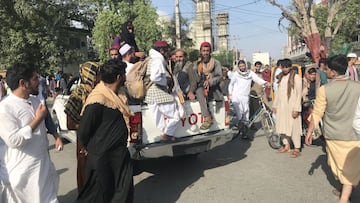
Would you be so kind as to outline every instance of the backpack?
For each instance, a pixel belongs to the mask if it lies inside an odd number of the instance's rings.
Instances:
[[[127,73],[126,78],[125,86],[126,86],[129,96],[136,99],[142,99],[144,98],[146,94],[146,90],[150,87],[152,83],[150,80],[150,76],[149,71],[147,71],[148,64],[151,59],[150,57],[147,57],[144,61],[140,61],[135,63],[130,71]]]

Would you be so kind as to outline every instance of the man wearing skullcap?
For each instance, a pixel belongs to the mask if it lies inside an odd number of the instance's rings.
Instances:
[[[155,41],[153,48],[149,52],[150,60],[148,66],[146,75],[150,75],[150,86],[147,91],[145,101],[148,105],[154,117],[157,128],[161,130],[162,133],[159,138],[161,142],[173,141],[176,139],[175,135],[175,131],[178,125],[180,120],[184,115],[184,111],[182,108],[182,106],[177,104],[179,100],[177,96],[173,93],[172,87],[169,87],[168,82],[169,78],[171,78],[169,71],[167,68],[167,61],[170,56],[170,47],[166,41]]]
[[[205,130],[210,128],[213,122],[211,114],[208,108],[208,102],[212,100],[219,101],[223,101],[223,96],[221,92],[219,84],[222,78],[222,67],[219,61],[211,57],[211,44],[208,42],[202,42],[200,48],[200,52],[201,56],[199,60],[194,63],[193,73],[189,75],[190,85],[190,89],[188,95],[189,99],[194,100],[196,95],[197,99],[200,104],[202,114],[204,117],[204,121],[200,128],[200,129]]]
[[[347,55],[348,63],[348,68],[346,74],[347,75],[349,76],[351,80],[359,81],[360,77],[360,72],[359,67],[356,67],[355,64],[356,60],[357,62],[357,57],[356,53],[350,53]]]
[[[121,55],[123,63],[124,61],[127,64],[126,69],[126,76],[129,73],[132,68],[134,64],[131,62],[136,61],[133,59],[137,57],[135,57],[135,52],[134,48],[127,44],[125,44],[120,48],[119,52]]]

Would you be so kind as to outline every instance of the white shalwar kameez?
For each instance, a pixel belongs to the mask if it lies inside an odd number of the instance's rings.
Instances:
[[[241,71],[237,70],[232,74],[228,89],[229,94],[232,95],[232,102],[234,109],[235,109],[238,120],[241,121],[245,122],[249,121],[249,96],[251,88],[251,85],[252,81],[262,86],[266,83],[266,81],[259,77],[256,73],[252,71],[248,71],[239,73]]]
[[[162,133],[171,136],[176,136],[175,132],[181,118],[184,117],[185,112],[178,98],[175,94],[164,93],[164,90],[161,90],[156,86],[167,87],[167,80],[166,76],[167,72],[166,68],[166,62],[164,58],[160,53],[153,49],[152,48],[149,52],[151,59],[148,72],[150,72],[150,80],[154,83],[149,89],[145,100],[148,104],[149,108],[154,116],[156,125],[157,128],[161,130]]]
[[[33,132],[29,124],[34,118],[36,110],[40,103],[40,100],[33,96],[26,100],[11,94],[0,103],[0,116],[2,120],[0,124],[0,135],[4,143],[0,144],[1,152],[3,152],[0,157],[0,173],[0,178],[3,188],[0,200],[5,197],[6,201],[1,203],[13,202],[22,203],[57,203],[58,180],[58,176],[54,166],[50,159],[48,148],[49,144],[44,121],[43,120]]]

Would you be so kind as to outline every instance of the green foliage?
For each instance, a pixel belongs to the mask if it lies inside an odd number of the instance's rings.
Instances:
[[[252,63],[248,61],[247,62],[247,69],[251,69],[252,67]]]
[[[229,65],[233,64],[233,52],[230,50],[225,50],[215,53],[213,53],[212,56],[218,60],[221,64],[225,65]]]
[[[152,47],[154,42],[162,39],[161,28],[157,23],[159,17],[157,13],[155,8],[151,6],[151,1],[141,0],[134,0],[132,6],[128,7],[130,13],[127,17],[132,16],[134,27],[135,25],[135,35],[137,44],[140,50],[148,51]],[[124,6],[122,9],[126,9]]]
[[[180,15],[180,24],[181,22],[180,28],[181,26],[180,34],[181,44],[181,48],[188,48],[193,47],[193,44],[192,39],[188,38],[188,33],[190,32],[189,27],[189,19],[183,18]],[[171,44],[174,45],[176,44],[176,29],[175,24],[176,26],[175,19],[175,15],[174,15],[170,22],[165,22],[165,25],[163,31],[163,35],[165,39],[171,39]]]
[[[131,2],[127,1],[119,1],[112,4],[112,7],[104,8],[98,15],[96,19],[95,26],[93,32],[94,40],[98,51],[100,55],[100,60],[105,62],[108,58],[108,50],[115,36],[120,36],[122,24],[128,20],[132,20],[135,30],[135,36],[137,44],[140,50],[147,51],[152,47],[154,41],[161,39],[161,32],[160,28],[156,23],[158,16],[155,9],[151,5],[151,1],[135,0]]]
[[[125,19],[121,19],[117,14],[112,11],[108,10],[102,10],[98,15],[96,19],[95,24],[93,31],[93,36],[96,47],[98,51],[100,60],[104,61],[108,60],[109,55],[108,51],[110,47],[114,37],[118,35],[121,31],[121,26],[125,21]]]
[[[188,48],[187,50],[186,48],[186,50],[188,54],[188,60],[192,62],[197,61],[200,55],[200,54],[199,50],[195,49]]]
[[[360,2],[357,0],[351,0],[346,4],[345,4],[339,12],[334,19],[332,23],[332,31],[338,23],[342,23],[337,33],[332,36],[330,54],[341,52],[345,49],[343,48],[349,45],[346,44],[351,43],[354,47],[357,44],[352,42],[356,41],[356,37],[360,31],[360,27],[355,25],[359,22],[360,10]],[[321,39],[325,40],[325,31],[327,20],[328,14],[329,16],[329,11],[327,7],[320,5],[314,6],[314,14],[321,38]],[[299,28],[298,28],[291,22],[288,28],[289,34],[297,42],[302,42],[303,37],[302,36]]]
[[[2,63],[0,69],[4,69],[16,62],[22,62],[32,64],[47,72],[61,68],[70,64],[82,63],[85,60],[93,60],[97,58],[93,50],[98,51],[100,59],[103,61],[108,59],[108,49],[111,44],[114,37],[120,35],[121,29],[121,25],[128,19],[132,19],[136,30],[136,38],[138,45],[141,50],[148,51],[151,47],[154,41],[162,38],[160,28],[156,23],[158,16],[155,9],[151,5],[151,1],[147,0],[81,0],[77,1],[67,0],[58,1],[36,0],[19,0],[15,1],[9,0],[0,0],[0,22],[2,22],[2,26],[0,26],[0,60]],[[86,53],[86,49],[77,43],[74,38],[82,38],[84,42],[88,35],[88,44],[93,46],[88,47],[89,53]],[[73,21],[79,22],[83,25],[83,29],[77,29],[73,28]]]
[[[357,46],[353,42],[357,40],[357,35],[359,35],[360,31],[360,25],[358,24],[360,19],[360,2],[357,0],[350,0],[342,12],[337,16],[337,20],[342,20],[341,25],[341,26],[338,33],[334,38],[332,42],[332,51],[336,52],[337,50],[341,50],[346,43],[351,43],[352,46]]]
[[[43,0],[37,1],[22,0],[12,1],[0,1],[0,22],[2,22],[0,29],[0,61],[2,61],[1,69],[5,69],[17,62],[21,62],[31,64],[43,70],[52,69],[58,66],[62,66],[84,59],[84,54],[79,50],[72,50],[71,49],[72,45],[70,42],[70,38],[74,32],[70,27],[71,21],[78,11],[77,5],[70,1],[65,1],[55,3],[52,1],[47,1]],[[69,55],[69,49],[72,52]]]

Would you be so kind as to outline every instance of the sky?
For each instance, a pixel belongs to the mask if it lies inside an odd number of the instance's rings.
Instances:
[[[257,52],[269,52],[272,59],[276,60],[282,57],[282,49],[287,45],[287,33],[285,27],[279,28],[278,23],[281,16],[281,12],[279,8],[273,6],[265,0],[215,0],[214,13],[227,12],[229,13],[229,44],[230,49],[234,48],[240,50],[242,56],[246,56],[247,60],[252,60],[252,53]],[[175,0],[152,0],[152,4],[156,8],[160,16],[165,15],[172,18],[175,10]],[[180,12],[183,17],[190,19],[194,18],[196,9],[195,4],[192,0],[180,0]],[[284,5],[288,5],[289,0],[277,0]],[[285,26],[289,23],[286,19],[281,23]]]

